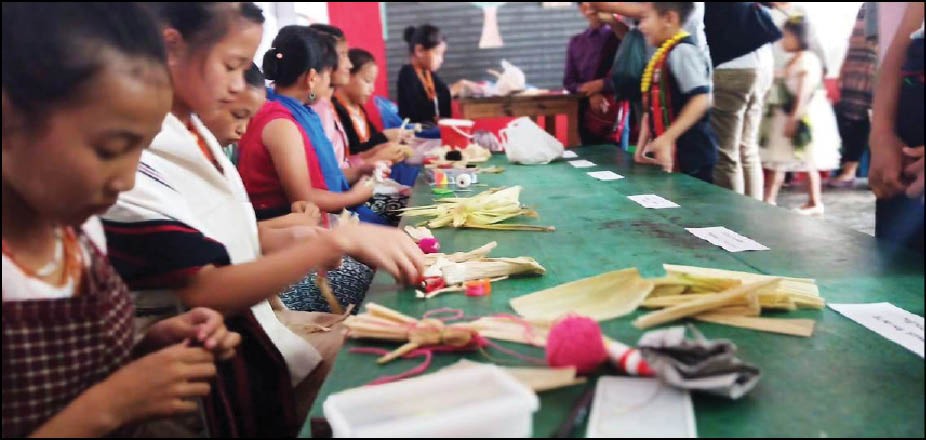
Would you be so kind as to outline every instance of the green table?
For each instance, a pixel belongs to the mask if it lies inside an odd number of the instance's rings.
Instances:
[[[586,147],[576,150],[582,159],[594,161],[598,167],[577,170],[563,161],[544,166],[511,166],[500,156],[490,162],[508,169],[501,175],[481,175],[482,182],[495,186],[523,185],[521,202],[537,209],[541,217],[524,222],[557,226],[555,233],[436,229],[444,252],[467,251],[493,240],[500,243],[493,256],[533,256],[549,270],[545,277],[497,282],[490,298],[471,298],[461,294],[445,294],[429,300],[416,299],[412,290],[397,289],[389,276],[378,275],[366,299],[418,318],[428,310],[441,307],[462,308],[469,317],[510,311],[508,299],[606,271],[635,266],[647,277],[663,276],[662,263],[702,266],[786,276],[815,278],[826,301],[836,303],[890,302],[920,316],[924,314],[923,256],[907,252],[893,252],[867,235],[755,201],[683,175],[666,174],[651,167],[634,165],[631,157],[613,147]],[[818,323],[813,338],[801,338],[704,323],[696,325],[708,338],[729,338],[739,346],[739,357],[762,367],[764,374],[757,387],[743,399],[732,401],[700,395],[693,396],[699,437],[760,437],[924,436],[924,363],[920,357],[828,309],[792,311],[787,317],[815,319]],[[364,384],[384,374],[396,374],[415,366],[421,359],[401,360],[379,367],[371,356],[347,353],[349,347],[376,345],[365,341],[348,341],[323,387],[301,435],[308,436],[323,416],[322,403],[329,394]],[[549,436],[564,419],[583,390],[582,385],[541,393],[541,408],[534,416],[534,436]],[[724,226],[770,247],[770,251],[729,253],[691,235],[685,227]],[[605,335],[633,344],[642,333],[630,324],[640,313],[601,323]],[[682,205],[677,209],[647,210],[626,198],[638,194],[656,194]],[[585,174],[594,170],[612,170],[627,178],[602,183]],[[429,204],[433,198],[427,185],[420,181],[411,202],[415,205]],[[436,354],[430,372],[460,360],[459,354]],[[542,349],[504,343],[527,354],[542,356]],[[486,361],[478,355],[467,355],[470,360]],[[584,437],[584,426],[576,434]]]

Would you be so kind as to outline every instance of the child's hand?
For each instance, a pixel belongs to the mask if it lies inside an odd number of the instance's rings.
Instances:
[[[391,129],[387,129],[383,130],[383,133],[390,142],[400,143],[404,143],[409,141],[414,138],[414,132],[410,130],[404,129],[395,128]]]
[[[603,115],[607,113],[609,109],[610,105],[608,99],[603,95],[596,93],[589,97],[589,107],[595,112]]]
[[[878,134],[873,132],[870,137],[870,142],[872,154],[869,175],[869,184],[878,199],[887,199],[904,192],[907,188],[901,181],[903,171],[902,158],[902,149],[906,145],[892,132]]]
[[[671,172],[674,164],[673,149],[674,141],[664,136],[659,136],[644,147],[644,156],[649,155],[653,155],[652,163],[661,165],[664,171]]]
[[[355,204],[364,203],[373,197],[374,191],[375,183],[370,177],[364,177],[353,186],[348,192],[356,203]]]
[[[305,218],[306,225],[310,226],[314,226],[318,225],[321,217],[321,212],[319,207],[313,203],[308,201],[297,201],[292,204],[292,214],[302,214]]]
[[[122,426],[157,417],[167,417],[196,411],[197,407],[196,398],[207,396],[210,391],[210,381],[216,374],[213,354],[201,347],[190,347],[184,342],[160,350],[132,362],[115,372],[99,384],[88,390],[88,397],[101,403],[104,409],[108,407],[115,426]]]
[[[228,331],[224,324],[224,319],[222,315],[214,310],[202,307],[197,307],[183,314],[163,320],[153,325],[146,336],[157,346],[165,346],[189,339],[196,342],[207,350],[211,351],[219,360],[226,360],[234,356],[236,347],[240,344],[241,337],[238,333]]]
[[[908,198],[914,199],[923,197],[924,193],[924,145],[914,148],[906,147],[902,150],[906,157],[915,160],[904,168],[904,176],[913,181],[907,187],[905,192]]]
[[[409,236],[398,229],[364,224],[340,226],[332,231],[342,238],[348,254],[367,264],[387,271],[400,281],[409,284],[417,282],[424,268],[424,254]]]

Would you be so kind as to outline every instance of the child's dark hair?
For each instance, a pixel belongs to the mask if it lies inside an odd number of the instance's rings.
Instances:
[[[783,26],[783,30],[788,32],[795,36],[801,51],[808,50],[810,46],[809,29],[809,23],[805,20],[803,16],[797,15],[790,17]]]
[[[309,26],[309,29],[326,34],[330,35],[338,41],[347,41],[344,32],[338,27],[326,24],[316,23]]]
[[[364,65],[371,63],[375,63],[375,58],[371,53],[363,49],[357,48],[349,49],[348,55],[352,65],[350,72],[352,74],[358,73]]]
[[[273,81],[282,86],[292,85],[304,73],[313,69],[319,72],[325,69],[333,68],[337,63],[337,57],[332,39],[301,25],[290,25],[282,27],[273,41],[272,46],[263,56],[263,71],[266,79]]]
[[[406,27],[403,33],[403,38],[408,44],[410,53],[414,53],[416,45],[421,45],[426,51],[434,48],[444,41],[443,35],[438,27],[429,24],[425,24],[417,27],[413,26]]]
[[[261,9],[254,2],[153,2],[147,4],[160,19],[164,25],[177,29],[189,45],[195,49],[206,48],[222,39],[228,31],[229,23],[235,18],[241,18],[256,24],[263,24],[265,20]]]
[[[263,90],[265,86],[265,79],[263,74],[255,63],[252,62],[250,67],[244,73],[244,78],[245,82],[249,87],[256,88]]]
[[[664,15],[669,12],[675,12],[679,15],[680,25],[684,25],[691,15],[695,7],[695,2],[652,2],[652,5],[659,15]]]
[[[136,3],[107,3],[97,2],[75,3],[50,3],[2,2],[2,88],[4,96],[31,128],[41,127],[50,108],[76,100],[86,92],[85,88],[110,60],[108,56],[115,54],[127,57],[142,58],[166,70],[166,59],[164,45],[158,25],[149,12]]]

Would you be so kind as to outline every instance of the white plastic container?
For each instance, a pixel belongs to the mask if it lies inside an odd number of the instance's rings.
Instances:
[[[539,408],[539,401],[534,392],[494,365],[486,365],[463,370],[444,371],[383,385],[360,387],[329,396],[323,404],[323,411],[332,429],[333,436],[339,438],[452,437],[529,437],[532,433],[532,414]]]

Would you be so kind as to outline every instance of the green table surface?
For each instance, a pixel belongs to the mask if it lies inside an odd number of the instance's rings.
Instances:
[[[473,298],[451,293],[425,300],[415,298],[413,290],[398,288],[388,275],[378,274],[366,299],[416,317],[439,307],[460,308],[470,317],[512,312],[508,299],[610,270],[637,266],[645,277],[663,276],[662,263],[689,265],[816,279],[823,297],[830,303],[888,302],[921,316],[924,312],[923,256],[913,253],[892,251],[868,235],[762,203],[683,175],[664,173],[652,167],[635,165],[630,156],[613,147],[595,146],[576,149],[580,157],[596,163],[595,168],[576,169],[564,161],[538,166],[511,165],[500,155],[489,163],[507,168],[501,175],[480,175],[480,182],[495,186],[522,185],[521,202],[536,209],[541,217],[518,222],[556,226],[556,233],[441,229],[435,231],[444,252],[468,251],[493,240],[499,243],[492,256],[532,256],[547,268],[546,276],[497,282],[490,297]],[[739,358],[758,365],[764,374],[756,388],[736,402],[698,394],[693,395],[699,437],[761,437],[924,436],[924,362],[919,356],[827,308],[787,313],[788,318],[811,318],[818,322],[813,337],[801,338],[704,323],[696,325],[709,338],[729,338],[739,346]],[[373,356],[347,352],[355,346],[396,346],[349,340],[340,354],[309,416],[317,421],[323,417],[322,403],[330,394],[365,384],[382,375],[400,373],[418,364],[422,359],[398,360],[384,366],[377,365]],[[548,437],[566,417],[584,388],[579,385],[538,394],[542,405],[534,415],[533,436]],[[729,253],[689,234],[685,227],[724,226],[770,247],[768,251]],[[633,345],[642,333],[630,324],[642,310],[628,316],[600,323],[604,334]],[[626,196],[654,193],[679,204],[680,208],[660,210],[644,209]],[[464,358],[489,362],[479,354],[435,354],[430,372]],[[412,198],[412,205],[430,204],[434,197],[422,176]],[[603,183],[585,174],[597,170],[611,170],[627,178]],[[515,344],[502,344],[526,354],[542,357],[542,349]],[[300,435],[312,435],[308,419]],[[617,374],[605,365],[598,374]],[[584,437],[583,425],[574,434]],[[496,359],[512,359],[498,353]]]

